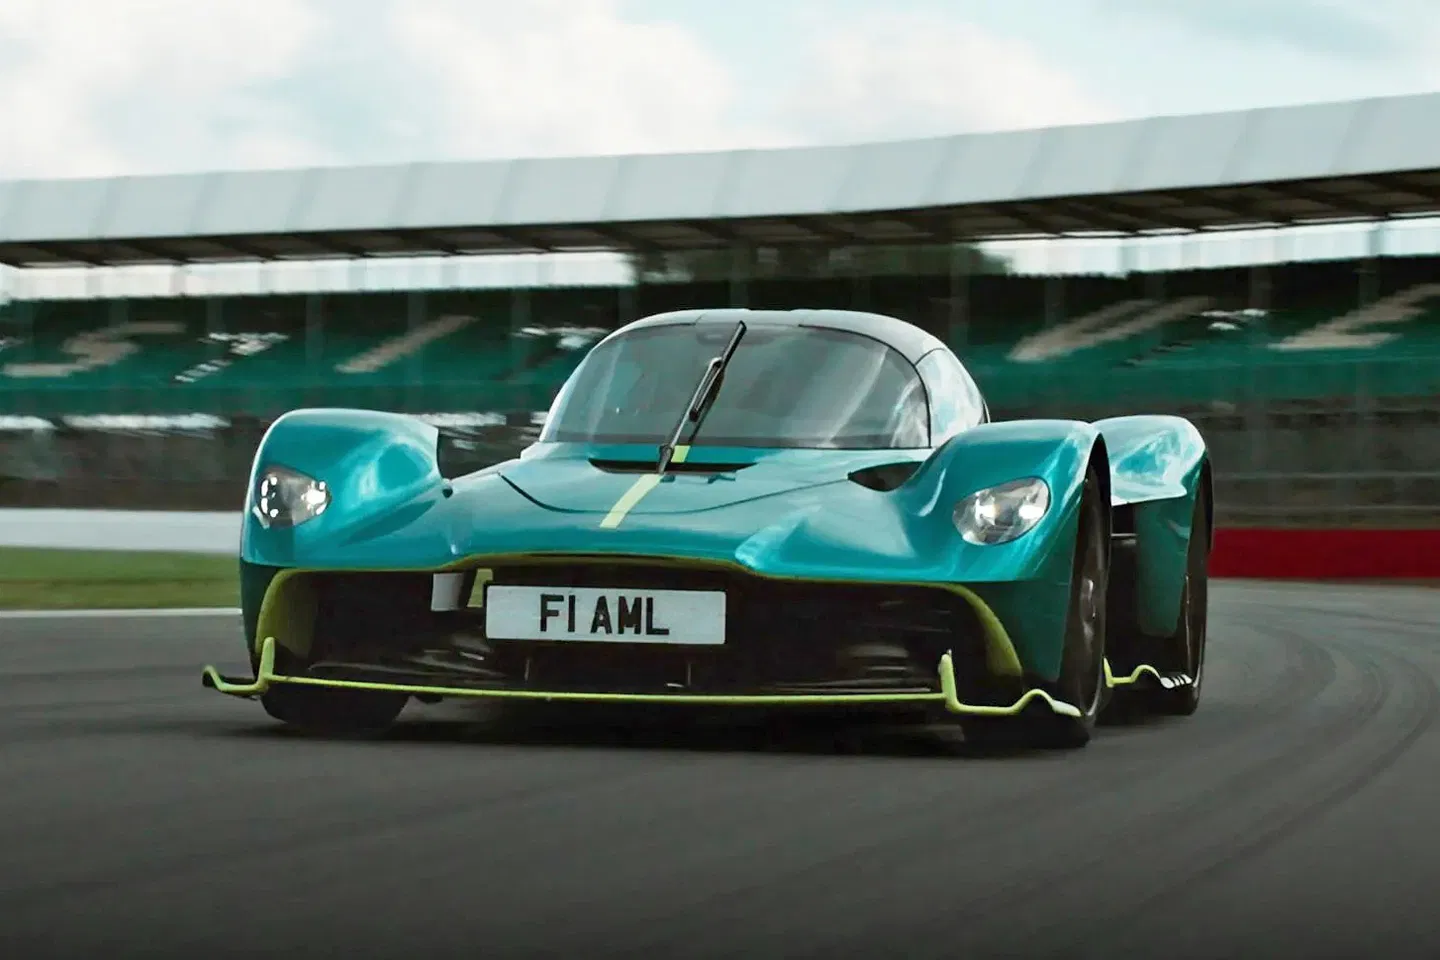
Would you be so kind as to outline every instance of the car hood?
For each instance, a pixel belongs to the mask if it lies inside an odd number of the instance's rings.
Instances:
[[[726,448],[692,448],[657,481],[655,446],[626,446],[545,450],[503,466],[498,473],[526,498],[549,510],[581,514],[606,514],[626,502],[628,515],[641,516],[700,512],[795,493],[834,483],[852,483],[848,478],[853,471],[880,464],[923,459],[924,454],[889,451],[765,450]]]
[[[382,498],[369,494],[362,474],[335,494],[335,505],[320,518],[295,528],[268,530],[247,522],[241,557],[251,564],[331,570],[432,570],[475,558],[546,554],[644,556],[742,566],[771,576],[916,582],[998,582],[1033,577],[1048,555],[1051,536],[1029,537],[996,546],[975,547],[960,540],[947,517],[958,490],[975,479],[957,478],[927,451],[841,451],[693,448],[667,480],[654,480],[655,447],[606,448],[556,444],[531,447],[524,456],[445,483],[430,471]],[[855,471],[901,462],[920,466],[911,479],[892,491],[872,489],[849,478]]]

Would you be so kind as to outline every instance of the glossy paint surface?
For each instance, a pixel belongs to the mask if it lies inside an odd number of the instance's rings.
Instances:
[[[1052,680],[1059,670],[1079,496],[1092,463],[1108,477],[1113,504],[1134,507],[1140,565],[1136,602],[1143,631],[1164,635],[1176,622],[1193,501],[1206,459],[1203,440],[1188,420],[1139,415],[1102,421],[1034,420],[970,425],[933,450],[844,450],[694,446],[677,449],[674,468],[661,477],[655,473],[657,446],[546,442],[533,445],[518,458],[451,482],[436,468],[437,431],[407,416],[352,410],[304,410],[275,422],[257,454],[249,498],[260,470],[279,464],[327,483],[333,497],[325,512],[295,528],[267,530],[248,513],[242,537],[247,624],[269,586],[267,569],[423,571],[497,565],[521,557],[582,554],[721,565],[772,578],[965,587],[1003,625],[1026,672]],[[606,338],[654,325],[759,323],[846,329],[892,344],[912,364],[946,347],[931,335],[896,318],[845,311],[717,311],[686,311],[640,319]],[[962,539],[953,520],[957,504],[976,491],[1023,478],[1041,478],[1050,488],[1049,509],[1029,531],[1005,544],[975,545]],[[894,464],[914,468],[902,484],[879,489],[855,481],[855,472]]]
[[[1136,610],[1139,627],[1144,633],[1157,636],[1169,635],[1177,626],[1195,501],[1208,457],[1203,438],[1191,422],[1174,416],[1130,416],[1099,421],[1095,424],[1109,447],[1114,504],[1134,504],[1137,559]]]
[[[1172,568],[1182,570],[1189,491],[1198,465],[1188,423],[1170,418],[1125,418],[1096,425],[1060,420],[989,423],[962,433],[935,451],[841,451],[692,447],[678,470],[654,481],[650,446],[537,445],[520,458],[453,481],[442,479],[435,465],[436,431],[412,418],[368,411],[312,410],[290,414],[274,425],[257,453],[256,469],[280,464],[326,482],[334,493],[326,513],[295,528],[267,530],[247,515],[241,556],[249,565],[328,570],[427,570],[481,565],[514,555],[571,554],[640,556],[734,565],[770,577],[971,586],[1007,625],[1024,666],[1041,677],[1053,676],[1058,664],[1077,497],[1097,436],[1110,444],[1116,502],[1146,502],[1147,555],[1155,564],[1142,605],[1165,620]],[[961,539],[952,520],[955,504],[977,490],[1022,477],[1041,477],[1052,488],[1051,508],[1034,529],[1010,543],[979,547]],[[907,482],[889,492],[869,489],[848,478],[857,469],[904,462],[919,466]],[[648,487],[616,524],[604,521],[637,484]]]
[[[383,431],[334,430],[329,412],[314,412],[276,427],[259,453],[260,462],[293,468],[330,484],[335,496],[326,513],[294,529],[266,530],[251,516],[245,527],[242,554],[249,562],[337,569],[429,569],[471,556],[547,552],[671,556],[731,562],[779,576],[986,582],[1027,578],[1037,570],[1052,538],[1063,526],[1094,431],[1086,425],[1042,422],[987,425],[956,438],[937,451],[834,452],[692,447],[685,469],[665,475],[613,528],[601,524],[612,508],[648,471],[642,464],[655,458],[653,449],[558,445],[449,483],[438,476],[423,440],[385,445]],[[961,540],[950,519],[954,506],[969,493],[1018,476],[1042,476],[1052,485],[1054,505],[1033,531],[1011,543],[979,548]],[[898,461],[920,464],[910,481],[889,493],[868,489],[847,478],[850,471]],[[634,460],[634,471],[602,469],[591,460]],[[726,466],[721,472],[695,472],[709,462]]]

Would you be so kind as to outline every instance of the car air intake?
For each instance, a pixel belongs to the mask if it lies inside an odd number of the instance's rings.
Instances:
[[[623,460],[591,458],[589,462],[599,470],[616,473],[644,473],[657,471],[659,460]],[[749,463],[696,463],[672,461],[667,468],[668,473],[687,473],[691,474],[728,473],[737,471],[753,465]]]
[[[852,472],[847,476],[851,481],[872,490],[883,492],[889,492],[897,488],[910,479],[919,468],[920,462],[907,461],[873,466]]]

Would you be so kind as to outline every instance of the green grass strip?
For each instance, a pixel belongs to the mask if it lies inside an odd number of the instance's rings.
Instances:
[[[235,607],[239,605],[238,560],[231,555],[118,551],[86,551],[19,548],[0,548],[0,609],[118,609],[200,607]]]

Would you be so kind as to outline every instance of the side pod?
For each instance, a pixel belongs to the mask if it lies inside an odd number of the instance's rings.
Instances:
[[[1127,506],[1133,517],[1135,581],[1133,585],[1135,623],[1144,635],[1169,636],[1178,623],[1196,497],[1201,496],[1209,473],[1207,445],[1196,427],[1186,419],[1172,416],[1144,415],[1105,419],[1094,424],[1106,440],[1111,456],[1112,500],[1116,506]]]

